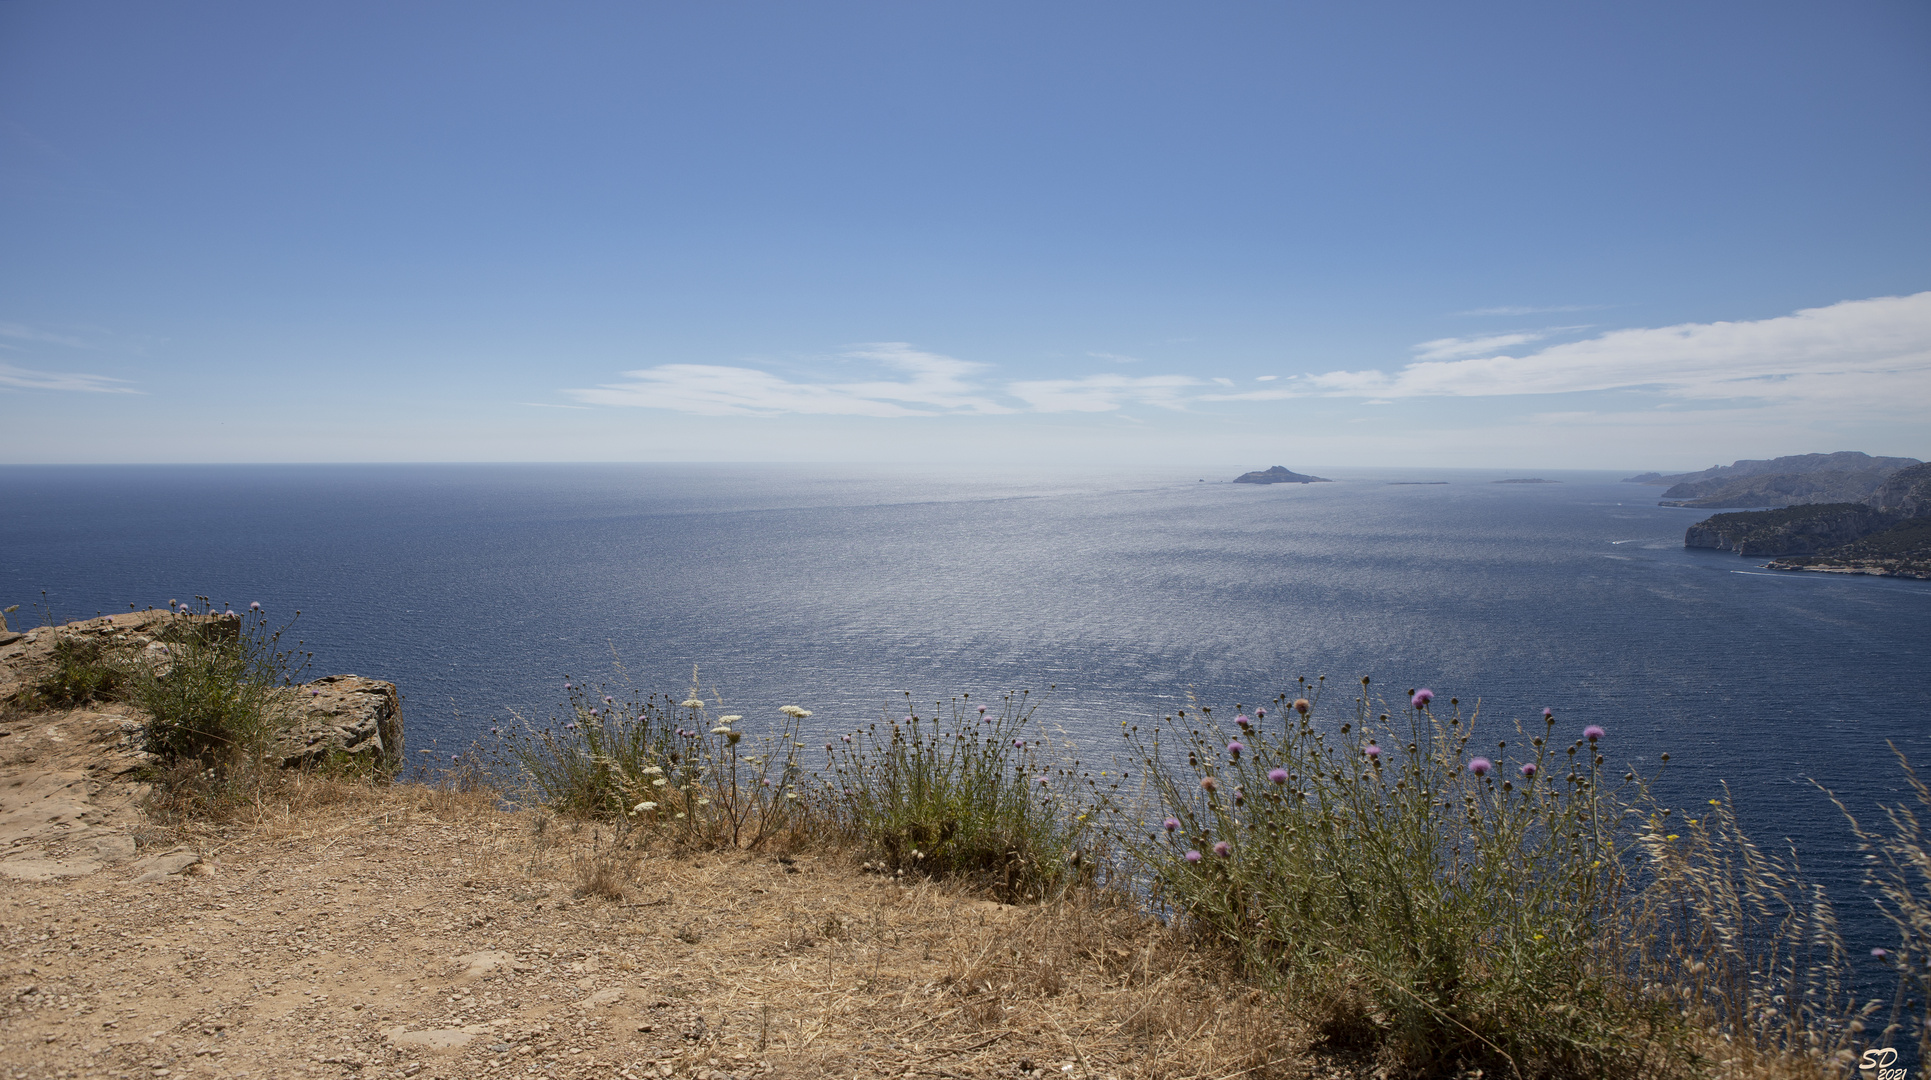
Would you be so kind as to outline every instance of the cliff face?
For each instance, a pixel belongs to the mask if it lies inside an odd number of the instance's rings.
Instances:
[[[1781,506],[1860,502],[1873,496],[1892,474],[1882,469],[1856,471],[1827,470],[1804,473],[1772,474],[1733,479],[1721,478],[1675,484],[1664,493],[1663,505],[1721,508],[1728,507]]]
[[[1826,454],[1795,455],[1765,460],[1740,460],[1729,466],[1717,466],[1697,472],[1665,476],[1650,472],[1624,480],[1667,488],[1660,504],[1711,508],[1801,505],[1866,501],[1897,472],[1920,464],[1916,458],[1875,457],[1858,451]]]
[[[1863,501],[1788,506],[1780,509],[1716,515],[1687,529],[1684,546],[1734,551],[1747,556],[1786,556],[1767,565],[1779,569],[1878,574],[1931,578],[1931,463],[1898,470],[1882,480]]]
[[[1733,551],[1746,556],[1796,554],[1814,554],[1834,546],[1852,542],[1890,523],[1892,517],[1857,502],[1813,505],[1752,513],[1719,514],[1687,529],[1684,546]]]

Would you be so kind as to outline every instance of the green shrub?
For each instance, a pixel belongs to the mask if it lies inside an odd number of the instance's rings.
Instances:
[[[119,697],[127,677],[127,663],[100,640],[90,637],[62,635],[52,645],[53,669],[36,681],[31,693],[35,705],[42,707],[68,708],[92,701],[112,701]]]
[[[965,879],[988,885],[1010,900],[1041,898],[1076,872],[1085,817],[1066,798],[1075,789],[1079,763],[1049,765],[1040,739],[1030,738],[1034,707],[1024,693],[1005,697],[998,711],[970,707],[969,695],[954,699],[949,710],[935,703],[932,719],[913,714],[844,735],[826,746],[830,775],[823,778],[826,806],[833,820],[894,871]]]
[[[546,806],[573,816],[648,828],[684,845],[708,847],[757,847],[791,827],[800,809],[797,725],[809,712],[788,706],[773,732],[751,746],[743,745],[742,717],[731,713],[709,719],[711,708],[693,691],[683,699],[628,694],[624,701],[568,682],[567,718],[554,718],[542,728],[525,725],[497,731],[503,751]]]
[[[307,655],[282,648],[281,640],[288,627],[271,630],[259,609],[244,615],[215,612],[206,598],[198,598],[199,611],[182,604],[175,622],[158,637],[165,651],[145,657],[128,684],[128,697],[149,714],[144,733],[148,749],[166,761],[193,760],[220,767],[240,757],[259,756],[274,731],[289,720],[292,698],[283,691],[306,666]]]

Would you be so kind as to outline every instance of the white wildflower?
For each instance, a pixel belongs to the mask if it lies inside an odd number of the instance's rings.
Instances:
[[[794,718],[805,718],[811,716],[811,712],[794,705],[782,706],[779,711]]]
[[[685,708],[700,709],[704,708],[705,704],[701,699],[691,698],[680,703],[680,706]]]
[[[742,715],[736,714],[729,714],[720,717],[718,723],[727,725],[743,719]]]
[[[727,725],[720,724],[720,726],[712,728],[710,734],[728,735],[732,733],[732,729]]]
[[[660,777],[652,781],[652,786],[657,787],[663,787],[667,785],[667,780]]]
[[[641,770],[644,775],[661,775],[663,771],[660,766],[652,765]]]
[[[639,813],[655,809],[658,803],[650,801],[645,801],[637,804],[633,809],[632,813]]]

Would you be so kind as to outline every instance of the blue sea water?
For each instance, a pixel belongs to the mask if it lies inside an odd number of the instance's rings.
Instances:
[[[458,749],[512,714],[542,719],[561,701],[564,679],[616,681],[613,657],[639,686],[682,693],[694,667],[753,728],[798,703],[828,730],[876,719],[910,690],[917,699],[1029,689],[1048,698],[1041,716],[1091,747],[1117,739],[1117,722],[1170,713],[1188,701],[1253,704],[1322,674],[1343,698],[1367,675],[1391,693],[1422,685],[1473,702],[1498,726],[1555,708],[1564,734],[1600,723],[1613,766],[1672,757],[1663,788],[1693,805],[1727,781],[1758,838],[1794,837],[1813,871],[1839,889],[1854,879],[1846,832],[1813,778],[1863,810],[1906,792],[1885,743],[1931,763],[1925,708],[1931,582],[1770,572],[1736,556],[1682,548],[1683,530],[1705,512],[1655,506],[1658,488],[1619,483],[1616,474],[1542,473],[1557,484],[1500,485],[1501,472],[1409,470],[1340,472],[1334,484],[1247,486],[1190,473],[980,473],[741,465],[4,467],[0,478],[0,604],[47,605],[63,620],[202,595],[292,615],[320,674],[352,671],[399,684],[412,748]],[[1861,912],[1844,913],[1855,935],[1878,932]]]

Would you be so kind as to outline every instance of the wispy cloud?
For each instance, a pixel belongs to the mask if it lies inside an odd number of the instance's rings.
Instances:
[[[1130,404],[1141,404],[1176,410],[1185,409],[1185,390],[1203,384],[1199,379],[1182,375],[1134,377],[1109,374],[1097,374],[1074,379],[1040,380],[1013,382],[1006,387],[1006,393],[1025,402],[1032,410],[1042,412],[1102,412],[1115,410]]]
[[[1451,359],[1495,353],[1510,347],[1543,339],[1546,334],[1533,332],[1514,333],[1472,338],[1443,338],[1420,343],[1414,347],[1418,358],[1425,361]]]
[[[832,383],[797,382],[759,369],[719,365],[669,364],[624,373],[624,382],[564,391],[584,404],[660,408],[704,415],[775,415],[785,413],[887,417],[926,416],[949,412],[1000,414],[1014,411],[984,396],[983,390],[968,378],[986,366],[917,350],[905,343],[877,343],[857,347],[840,355],[848,360],[867,361],[908,377]]]
[[[91,374],[38,371],[0,362],[0,387],[32,390],[139,394],[144,392],[127,384],[126,380]]]
[[[1095,351],[1089,351],[1087,355],[1094,358],[1107,360],[1118,363],[1140,363],[1141,359],[1126,355]]]
[[[1309,377],[1309,383],[1331,395],[1385,398],[1435,396],[1462,397],[1568,393],[1643,388],[1669,397],[1706,400],[1808,401],[1819,405],[1883,408],[1931,400],[1931,291],[1914,295],[1844,302],[1760,321],[1689,324],[1660,328],[1620,330],[1518,356],[1499,355],[1467,359],[1422,359],[1391,374],[1380,371],[1337,371]]]
[[[1575,312],[1593,310],[1600,310],[1607,305],[1562,305],[1560,306],[1506,306],[1476,309],[1453,313],[1458,316],[1518,316],[1534,314]]]
[[[90,343],[80,338],[42,330],[22,324],[7,322],[0,322],[0,337],[60,345],[75,348],[90,348]]]

